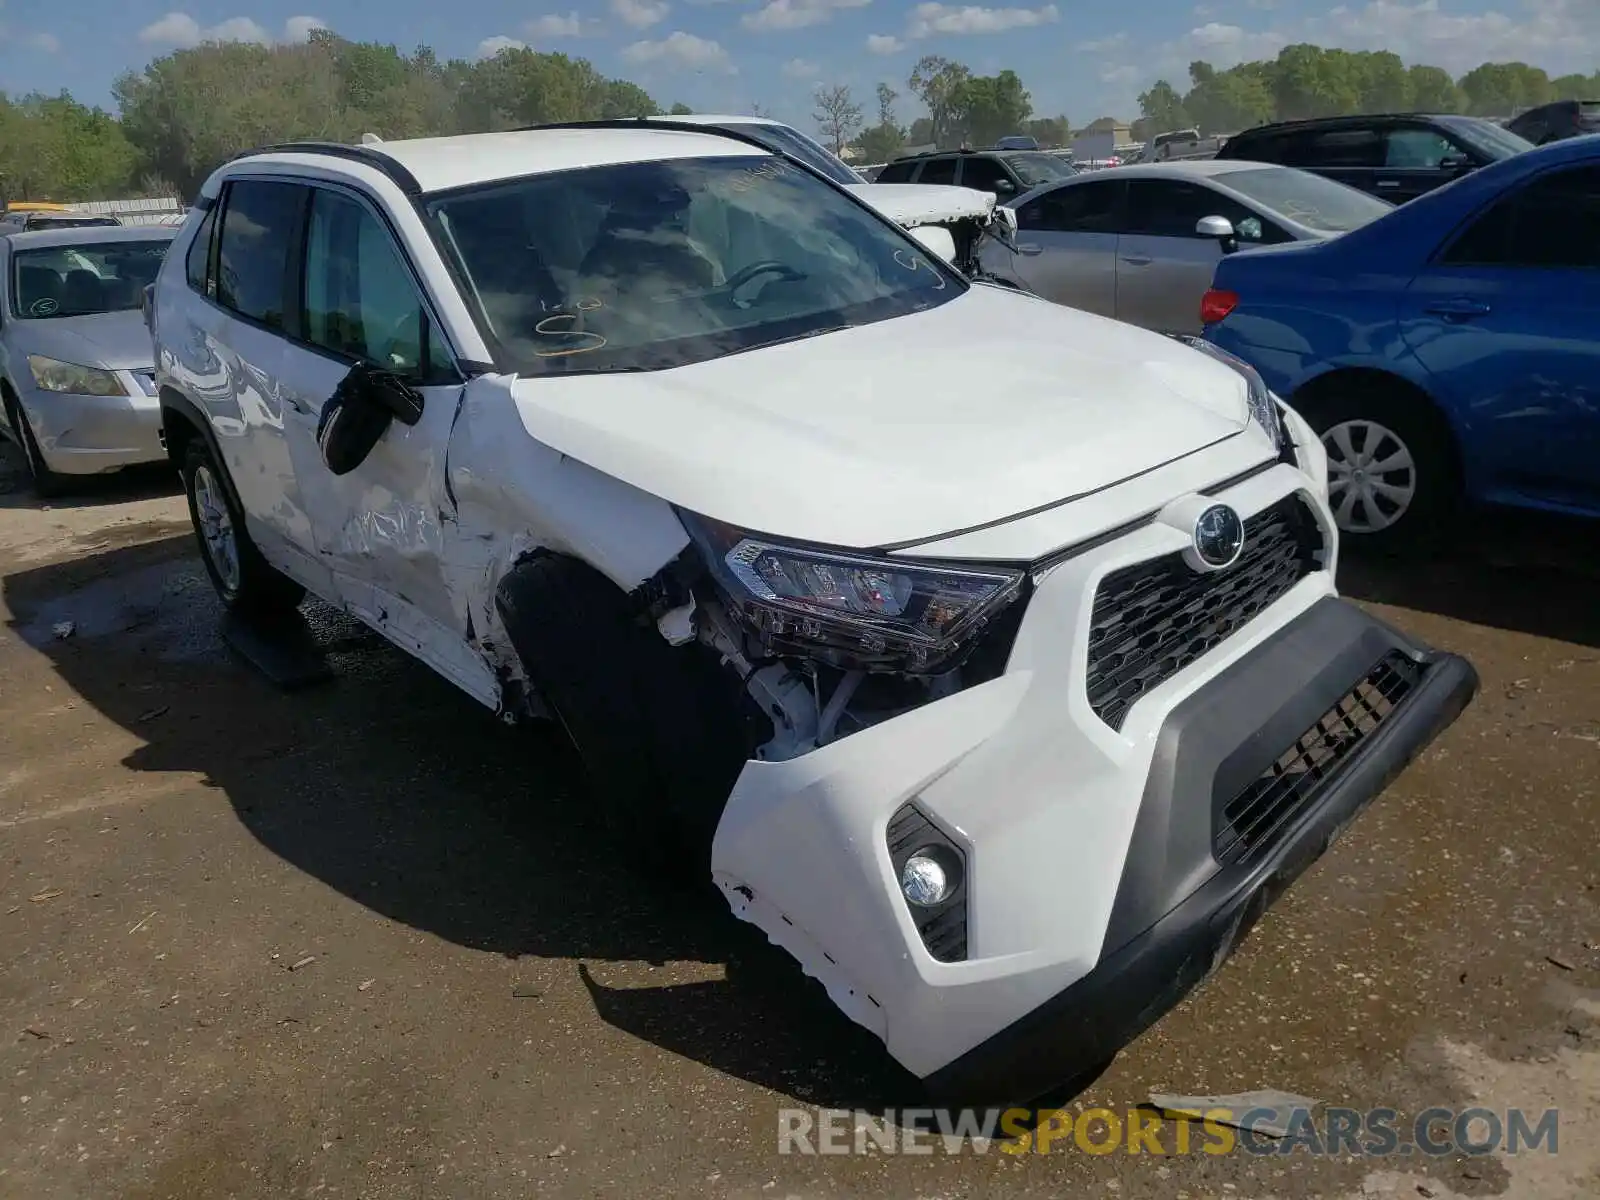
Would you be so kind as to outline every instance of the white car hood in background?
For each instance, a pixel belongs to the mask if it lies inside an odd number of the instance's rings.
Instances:
[[[1239,433],[1249,423],[1246,384],[1232,369],[1169,338],[1003,289],[974,287],[966,295],[926,312],[665,371],[516,379],[512,391],[527,433],[555,450],[677,505],[753,531],[861,549],[910,542],[1006,518],[1114,484]]]
[[[962,187],[929,184],[863,183],[847,186],[849,190],[891,220],[905,228],[971,218],[988,219],[997,206],[995,194]]]

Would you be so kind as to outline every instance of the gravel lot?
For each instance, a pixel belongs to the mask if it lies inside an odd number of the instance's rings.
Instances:
[[[1417,1111],[1432,1104],[1561,1110],[1559,1153],[1383,1159],[1307,1155],[1089,1155],[1065,1143],[1049,1154],[779,1155],[778,1110],[809,1106],[874,1109],[917,1102],[870,1038],[836,1014],[786,957],[718,909],[654,892],[617,867],[587,812],[569,762],[551,737],[501,726],[464,696],[361,629],[324,614],[314,622],[337,672],[333,682],[291,693],[277,689],[226,650],[183,505],[164,474],[105,482],[46,508],[27,495],[10,447],[0,447],[0,1104],[0,1198],[693,1196],[777,1198],[970,1196],[1574,1198],[1600,1196],[1600,578],[1561,565],[1594,560],[1593,531],[1487,524],[1482,544],[1516,548],[1515,559],[1461,558],[1406,570],[1351,563],[1340,584],[1392,620],[1476,663],[1484,689],[1466,714],[1278,905],[1220,974],[1127,1051],[1075,1104],[1124,1110],[1156,1091],[1195,1095],[1278,1088],[1333,1104]]]

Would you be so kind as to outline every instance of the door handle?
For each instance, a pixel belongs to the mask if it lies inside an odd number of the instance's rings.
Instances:
[[[1041,254],[1043,250],[1042,245],[1036,243],[1026,242],[1016,243],[1016,249],[1019,254],[1025,256],[1037,256]]]
[[[1147,256],[1121,256],[1121,261],[1127,264],[1135,266],[1142,266],[1151,264],[1154,258]]]
[[[1389,180],[1385,179],[1376,181],[1376,187],[1384,189],[1396,189],[1402,186],[1400,180]]]
[[[1481,302],[1463,298],[1457,298],[1430,304],[1425,311],[1429,314],[1443,317],[1448,321],[1459,322],[1486,315],[1491,312],[1490,306]]]

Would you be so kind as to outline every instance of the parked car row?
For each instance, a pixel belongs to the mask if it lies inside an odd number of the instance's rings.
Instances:
[[[55,338],[8,350],[7,378],[29,372],[22,414],[142,410],[124,367],[101,350],[148,260],[161,258],[143,308],[161,445],[184,482],[201,559],[223,605],[267,636],[309,592],[354,615],[505,720],[555,720],[579,750],[595,805],[624,847],[651,870],[712,883],[937,1096],[958,1104],[1024,1102],[1100,1066],[1218,965],[1283,889],[1471,701],[1475,671],[1337,598],[1338,538],[1322,441],[1247,362],[1195,336],[1171,337],[1005,287],[954,265],[951,226],[991,193],[841,180],[757,130],[668,121],[624,121],[356,146],[298,142],[244,155],[215,171],[164,256],[158,229],[113,255],[98,248],[135,230],[14,233],[5,239],[6,327]],[[1238,225],[1288,230],[1262,196],[1217,177],[1239,197]],[[1145,212],[1130,174],[1110,211]],[[982,207],[985,228],[1004,238],[1011,220]]]

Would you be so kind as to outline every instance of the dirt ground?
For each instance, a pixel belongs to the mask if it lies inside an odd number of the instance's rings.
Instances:
[[[697,1196],[766,1198],[1015,1196],[1572,1198],[1600,1196],[1600,578],[1563,564],[1595,561],[1593,530],[1482,526],[1494,553],[1402,570],[1349,563],[1340,586],[1407,629],[1476,663],[1484,689],[1465,715],[1284,898],[1219,974],[1129,1049],[1074,1105],[1126,1111],[1156,1091],[1197,1096],[1276,1088],[1344,1107],[1560,1109],[1558,1153],[1416,1156],[1086,1153],[1068,1141],[1048,1154],[1011,1154],[992,1142],[955,1154],[780,1155],[779,1109],[871,1109],[917,1102],[872,1039],[835,1013],[785,956],[722,911],[661,895],[629,875],[606,848],[554,739],[498,724],[470,700],[364,631],[322,614],[315,623],[336,671],[331,683],[288,693],[273,686],[225,648],[182,504],[165,474],[101,484],[45,508],[27,494],[9,448],[0,449],[0,1198]]]

